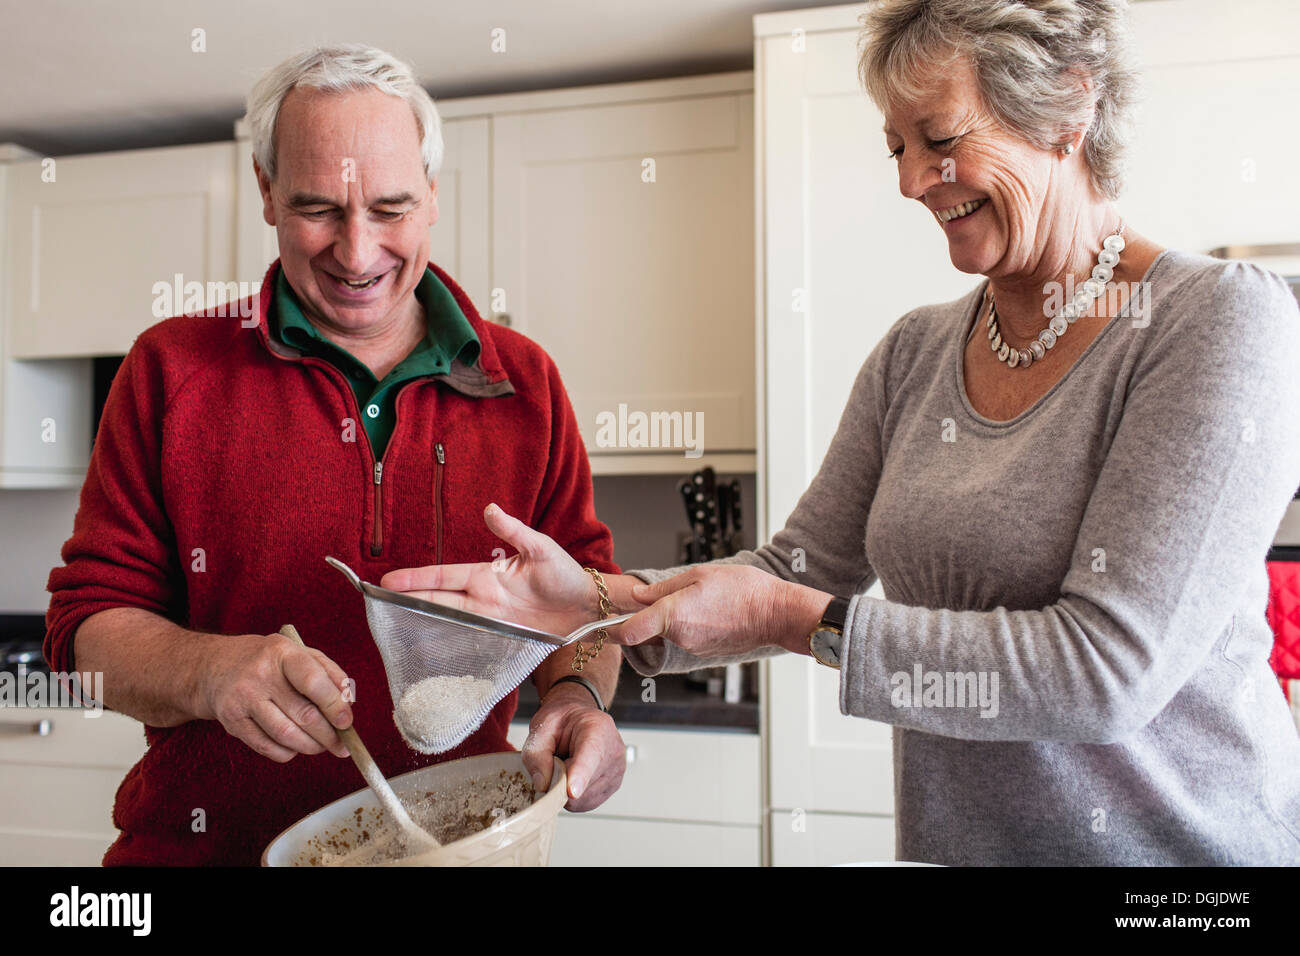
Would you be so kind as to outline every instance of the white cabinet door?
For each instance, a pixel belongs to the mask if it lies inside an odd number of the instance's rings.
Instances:
[[[627,747],[628,762],[622,787],[599,810],[604,815],[638,818],[663,818],[708,823],[749,824],[756,826],[761,822],[761,797],[760,740],[756,734],[700,731],[686,729],[656,730],[636,728],[621,731]]]
[[[0,291],[0,489],[79,488],[89,461],[92,406],[92,367],[89,359],[22,361],[7,357],[10,296]],[[12,289],[12,264],[8,255],[9,187],[13,179],[12,164],[0,161],[0,290]]]
[[[758,18],[756,48],[763,182],[759,197],[764,234],[765,442],[760,541],[781,528],[822,461],[858,370],[879,339],[902,315],[919,305],[956,298],[980,281],[952,267],[943,235],[921,205],[900,196],[895,165],[887,156],[881,117],[856,81],[856,8],[839,8],[840,28],[804,34],[802,52],[781,17]],[[768,663],[770,794],[772,810],[892,814],[891,729],[886,725],[843,716],[838,709],[838,675],[804,657],[785,656]],[[787,15],[795,27],[811,12]]]
[[[704,453],[751,452],[755,446],[753,138],[753,96],[744,93],[520,112],[493,117],[493,285],[505,295],[502,310],[515,328],[541,344],[558,363],[595,470],[603,470],[602,460],[631,456],[661,462],[668,470],[690,471],[702,462],[684,457],[688,444],[702,446]],[[603,412],[619,423],[602,443],[597,426]],[[684,431],[688,417],[692,426],[702,418],[703,435]],[[647,415],[645,435],[637,433],[637,413]]]
[[[758,826],[762,820],[760,741],[756,734],[688,729],[653,729],[638,727],[619,729],[627,749],[627,766],[621,788],[597,809],[584,814],[635,819],[663,819],[697,823]],[[521,749],[529,728],[524,722],[512,722],[508,738],[512,745]]]
[[[490,187],[491,157],[489,120],[483,116],[443,121],[444,158],[437,186],[438,220],[430,231],[430,259],[453,277],[467,292],[483,317],[489,318],[491,223]],[[266,270],[279,255],[275,228],[264,223],[263,204],[252,167],[250,140],[239,140],[236,145],[239,182],[238,217],[238,257],[240,278],[259,284]]]
[[[7,708],[0,712],[0,865],[98,865],[117,832],[112,821],[113,800],[127,770],[143,756],[147,746],[141,722],[116,712],[101,712],[99,717],[88,717],[85,709]],[[44,735],[33,732],[44,721]]]
[[[558,820],[549,866],[758,866],[761,861],[759,826],[732,826],[609,818],[563,812]]]
[[[786,655],[769,663],[769,711],[770,807],[787,813],[821,811],[890,815],[894,812],[892,750],[892,728],[885,724],[842,715],[838,707],[839,674],[802,656]]]
[[[234,282],[235,143],[140,150],[57,159],[50,182],[40,159],[10,166],[9,259],[12,288],[9,333],[10,356],[19,359],[125,354],[139,333],[166,316],[183,312],[173,295],[159,303],[158,283],[174,288],[191,282],[202,283],[206,303],[216,305],[229,282]]]
[[[771,819],[772,849],[772,866],[825,866],[856,863],[883,863],[895,860],[895,830],[893,817],[846,814],[803,813],[796,812],[773,812]]]
[[[758,866],[762,860],[760,740],[754,734],[636,727],[620,729],[629,754],[627,770],[621,788],[597,809],[582,814],[562,813],[558,822],[551,866]],[[512,722],[508,738],[513,746],[521,748],[529,729],[524,722]]]

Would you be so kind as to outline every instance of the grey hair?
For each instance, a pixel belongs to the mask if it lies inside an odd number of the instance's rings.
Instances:
[[[279,111],[285,98],[294,87],[301,86],[337,93],[375,89],[405,99],[414,114],[420,137],[421,157],[427,178],[431,182],[440,169],[444,150],[440,119],[432,98],[417,82],[409,65],[382,50],[358,44],[347,44],[306,50],[287,59],[263,75],[250,91],[246,105],[246,118],[251,134],[254,157],[258,165],[272,181],[276,175],[275,134]]]
[[[876,0],[861,17],[859,76],[866,91],[883,111],[887,104],[913,102],[926,90],[934,73],[960,56],[971,63],[985,108],[1006,128],[1040,149],[1059,149],[1083,132],[1083,152],[1096,190],[1111,200],[1117,199],[1123,184],[1123,155],[1137,93],[1138,73],[1130,55],[1126,0]],[[1080,71],[1091,76],[1092,94],[1078,86]]]

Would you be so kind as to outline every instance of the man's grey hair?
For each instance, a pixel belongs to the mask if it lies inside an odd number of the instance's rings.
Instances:
[[[1114,201],[1122,188],[1124,148],[1137,91],[1137,70],[1130,54],[1126,0],[876,0],[862,17],[859,72],[864,88],[879,107],[913,102],[925,91],[935,75],[959,56],[971,62],[985,108],[1006,128],[1040,149],[1057,149],[1083,132],[1083,154],[1098,192]],[[1078,86],[1081,71],[1092,78],[1092,94]]]
[[[444,149],[439,116],[431,96],[416,82],[410,66],[383,50],[357,44],[316,48],[294,55],[267,72],[250,91],[246,106],[246,121],[249,126],[255,161],[272,181],[276,175],[275,132],[279,112],[285,98],[293,88],[300,86],[338,93],[375,89],[402,98],[411,106],[419,132],[422,161],[428,181],[432,181],[440,169]]]

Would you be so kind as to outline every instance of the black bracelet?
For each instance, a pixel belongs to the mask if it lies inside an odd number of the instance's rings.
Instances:
[[[599,710],[604,713],[609,713],[606,708],[597,689],[593,683],[584,677],[570,674],[562,677],[553,682],[550,689],[554,689],[554,687],[561,683],[570,682],[578,683],[587,689],[593,697]]]

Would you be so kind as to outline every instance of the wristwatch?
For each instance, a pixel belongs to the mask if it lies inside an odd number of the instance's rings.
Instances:
[[[841,666],[841,660],[845,626],[849,604],[849,599],[836,597],[831,600],[818,625],[808,636],[810,654],[820,663],[838,670]]]

